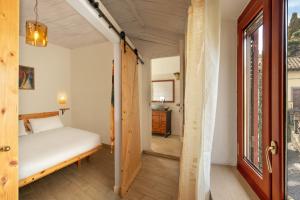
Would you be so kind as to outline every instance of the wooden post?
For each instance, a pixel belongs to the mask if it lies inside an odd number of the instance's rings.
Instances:
[[[0,200],[18,200],[18,78],[19,56],[19,0],[0,0],[0,75],[0,150]]]

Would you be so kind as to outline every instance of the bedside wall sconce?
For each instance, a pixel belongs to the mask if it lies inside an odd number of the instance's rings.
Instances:
[[[69,110],[71,109],[67,107],[67,99],[66,95],[59,95],[58,99],[58,103],[60,106],[59,110],[61,111],[62,115],[64,115],[65,111]]]
[[[175,76],[176,80],[179,80],[180,78],[180,72],[176,72],[172,74]]]

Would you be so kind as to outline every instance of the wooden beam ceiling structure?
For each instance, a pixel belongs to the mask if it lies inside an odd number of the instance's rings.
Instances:
[[[107,9],[114,17],[118,23],[130,38],[136,41],[143,42],[148,45],[137,46],[143,54],[148,51],[142,47],[151,45],[159,47],[163,47],[167,49],[172,48],[179,50],[179,41],[184,40],[185,35],[188,7],[191,1],[187,0],[179,0],[169,1],[153,0],[149,1],[141,0],[127,0],[123,1],[115,0],[101,0],[101,1]]]
[[[142,18],[138,12],[136,7],[133,1],[131,0],[125,0],[127,3],[132,13],[137,20],[140,26],[144,27],[145,25],[145,24]]]
[[[39,0],[39,21],[45,23],[48,27],[48,38],[50,43],[62,46],[66,48],[72,49],[93,44],[98,43],[105,42],[108,40],[97,30],[83,17],[75,10],[64,0]],[[31,0],[21,0],[20,3],[20,35],[25,36],[26,29],[25,28],[25,21],[31,19],[35,19],[34,7],[35,1]]]

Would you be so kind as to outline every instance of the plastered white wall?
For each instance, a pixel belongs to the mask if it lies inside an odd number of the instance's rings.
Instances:
[[[34,68],[35,72],[35,90],[19,90],[19,113],[23,114],[45,112],[53,111],[57,111],[59,107],[57,100],[59,94],[62,93],[66,94],[68,101],[68,105],[71,106],[70,91],[70,67],[71,69],[70,58],[71,54],[70,50],[50,43],[45,48],[41,47],[35,47],[25,44],[25,38],[22,36],[20,36],[20,65],[28,66]],[[71,111],[66,112],[64,116],[62,116],[63,123],[68,127],[71,123]]]
[[[72,87],[71,91],[72,105],[72,127],[79,128],[100,134],[103,143],[110,144],[110,128],[111,104],[112,72],[113,48],[113,44],[109,42],[104,42],[106,43],[97,44],[90,46],[74,49],[71,52],[71,83]]]
[[[292,93],[292,89],[295,88],[299,88],[300,86],[300,72],[298,71],[289,71],[288,74],[288,87],[287,91],[288,97],[288,102],[292,102],[293,100]]]
[[[152,119],[151,104],[151,74],[150,63],[150,59],[146,58],[144,58],[145,65],[139,65],[139,93],[140,99],[139,97],[140,109],[140,119],[141,125],[140,123],[141,137],[141,146],[142,150],[150,150],[151,148],[151,128],[152,130],[151,123]]]
[[[152,75],[153,76],[165,74],[172,74],[175,72],[180,72],[180,56],[171,56],[173,57],[168,57],[152,59],[151,61]]]
[[[212,154],[212,163],[219,164],[232,165],[236,165],[237,150],[236,113],[236,100],[237,96],[236,81],[236,39],[237,41],[236,32],[236,21],[230,20],[222,20],[221,29],[221,42],[219,83],[217,107],[215,127]]]

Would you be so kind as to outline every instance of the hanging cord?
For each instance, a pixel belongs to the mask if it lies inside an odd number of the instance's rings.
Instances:
[[[36,0],[36,2],[34,8],[34,12],[36,16],[36,19],[35,20],[37,25],[39,15],[38,17],[38,0]]]

